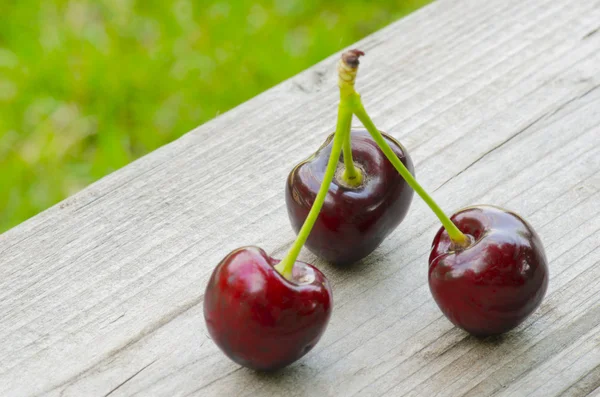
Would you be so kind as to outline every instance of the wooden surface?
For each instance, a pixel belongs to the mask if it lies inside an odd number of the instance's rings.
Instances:
[[[282,193],[290,168],[317,148],[334,127],[337,101],[335,70],[336,55],[107,177],[51,209],[0,236],[0,396],[8,396],[368,396],[520,396],[583,396],[600,392],[600,2],[596,0],[441,0],[357,43],[366,52],[356,85],[378,127],[400,139],[411,153],[419,180],[449,212],[474,203],[491,203],[509,208],[526,217],[542,237],[550,263],[551,280],[545,302],[522,326],[500,338],[479,340],[453,327],[436,307],[427,287],[427,255],[438,221],[417,196],[402,225],[366,260],[348,269],[333,268],[304,250],[300,258],[318,264],[332,282],[335,304],[331,323],[317,347],[298,362],[275,375],[258,374],[230,362],[207,336],[202,313],[202,296],[208,276],[220,259],[235,247],[254,243],[281,258],[293,240]]]

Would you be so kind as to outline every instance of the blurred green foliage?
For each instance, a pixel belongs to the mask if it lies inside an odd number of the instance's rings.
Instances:
[[[318,1],[314,0],[197,1],[114,0],[1,0],[0,5],[0,232],[8,229],[142,155],[178,137],[191,129],[304,69],[342,48],[430,1],[424,0],[369,1],[351,0]]]

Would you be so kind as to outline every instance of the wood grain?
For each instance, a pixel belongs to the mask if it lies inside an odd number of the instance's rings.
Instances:
[[[334,268],[304,250],[301,257],[318,265],[330,279],[334,290],[335,310],[326,333],[314,350],[294,365],[272,375],[254,373],[229,361],[208,338],[202,314],[203,289],[215,264],[234,247],[256,244],[281,258],[294,240],[283,201],[284,180],[293,165],[311,153],[334,128],[337,99],[334,69],[339,53],[105,178],[72,197],[0,236],[0,395],[5,396],[315,396],[522,396],[583,396],[600,394],[600,106],[600,1],[441,0],[355,44],[368,53],[361,63],[357,86],[378,127],[399,139],[410,150],[419,180],[450,211],[474,203],[491,203],[512,209],[527,218],[543,238],[550,264],[551,280],[544,304],[522,326],[500,338],[476,339],[453,327],[442,315],[430,296],[427,284],[427,253],[438,222],[417,196],[405,221],[370,257],[347,269]]]

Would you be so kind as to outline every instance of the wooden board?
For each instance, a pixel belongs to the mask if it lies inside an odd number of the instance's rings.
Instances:
[[[543,238],[550,264],[551,280],[545,302],[523,325],[502,337],[478,340],[455,328],[444,318],[431,297],[427,285],[427,255],[438,221],[417,196],[405,221],[370,257],[347,269],[331,267],[304,249],[300,258],[317,264],[329,278],[334,289],[335,308],[329,327],[317,347],[297,363],[274,375],[259,374],[231,363],[208,337],[202,314],[203,292],[210,272],[226,252],[253,243],[282,258],[293,240],[283,198],[285,179],[292,166],[315,150],[334,128],[337,102],[335,66],[339,53],[103,179],[78,194],[0,236],[0,396],[382,396],[521,396],[582,396],[600,392],[600,2],[589,0],[490,0],[441,0],[355,44],[366,52],[356,85],[377,125],[403,142],[414,158],[418,179],[449,212],[476,202],[504,206],[526,217]]]

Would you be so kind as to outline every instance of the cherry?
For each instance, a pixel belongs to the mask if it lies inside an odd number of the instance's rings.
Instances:
[[[362,259],[378,247],[381,243],[403,220],[411,203],[413,191],[395,169],[375,142],[364,129],[351,130],[352,152],[355,166],[361,170],[361,182],[357,184],[349,184],[343,177],[344,167],[340,165],[333,181],[329,188],[328,196],[305,245],[314,253],[330,262],[338,264],[348,264]],[[291,171],[287,180],[285,195],[288,213],[293,229],[297,233],[300,229],[313,203],[322,180],[328,159],[332,150],[333,133],[312,156],[299,164]],[[383,134],[384,138],[393,149],[394,153],[410,171],[414,174],[412,161],[404,147],[391,136]]]
[[[332,306],[332,294],[328,281],[320,271],[311,265],[298,261],[294,264],[291,280],[285,278],[273,267],[281,261],[268,256],[265,251],[257,247],[243,247],[231,252],[219,263],[208,282],[204,299],[204,314],[209,332],[214,342],[234,361],[244,366],[258,370],[277,370],[297,360],[313,348],[325,330],[331,314]]]
[[[514,213],[492,206],[473,206],[459,211],[451,218],[458,228],[470,238],[471,242],[466,248],[455,248],[444,228],[440,229],[433,240],[432,249],[429,259],[429,284],[432,295],[442,311],[451,322],[472,334],[483,336],[500,334],[515,328],[539,306],[547,289],[549,275],[546,258],[542,244],[537,234],[527,222]]]

